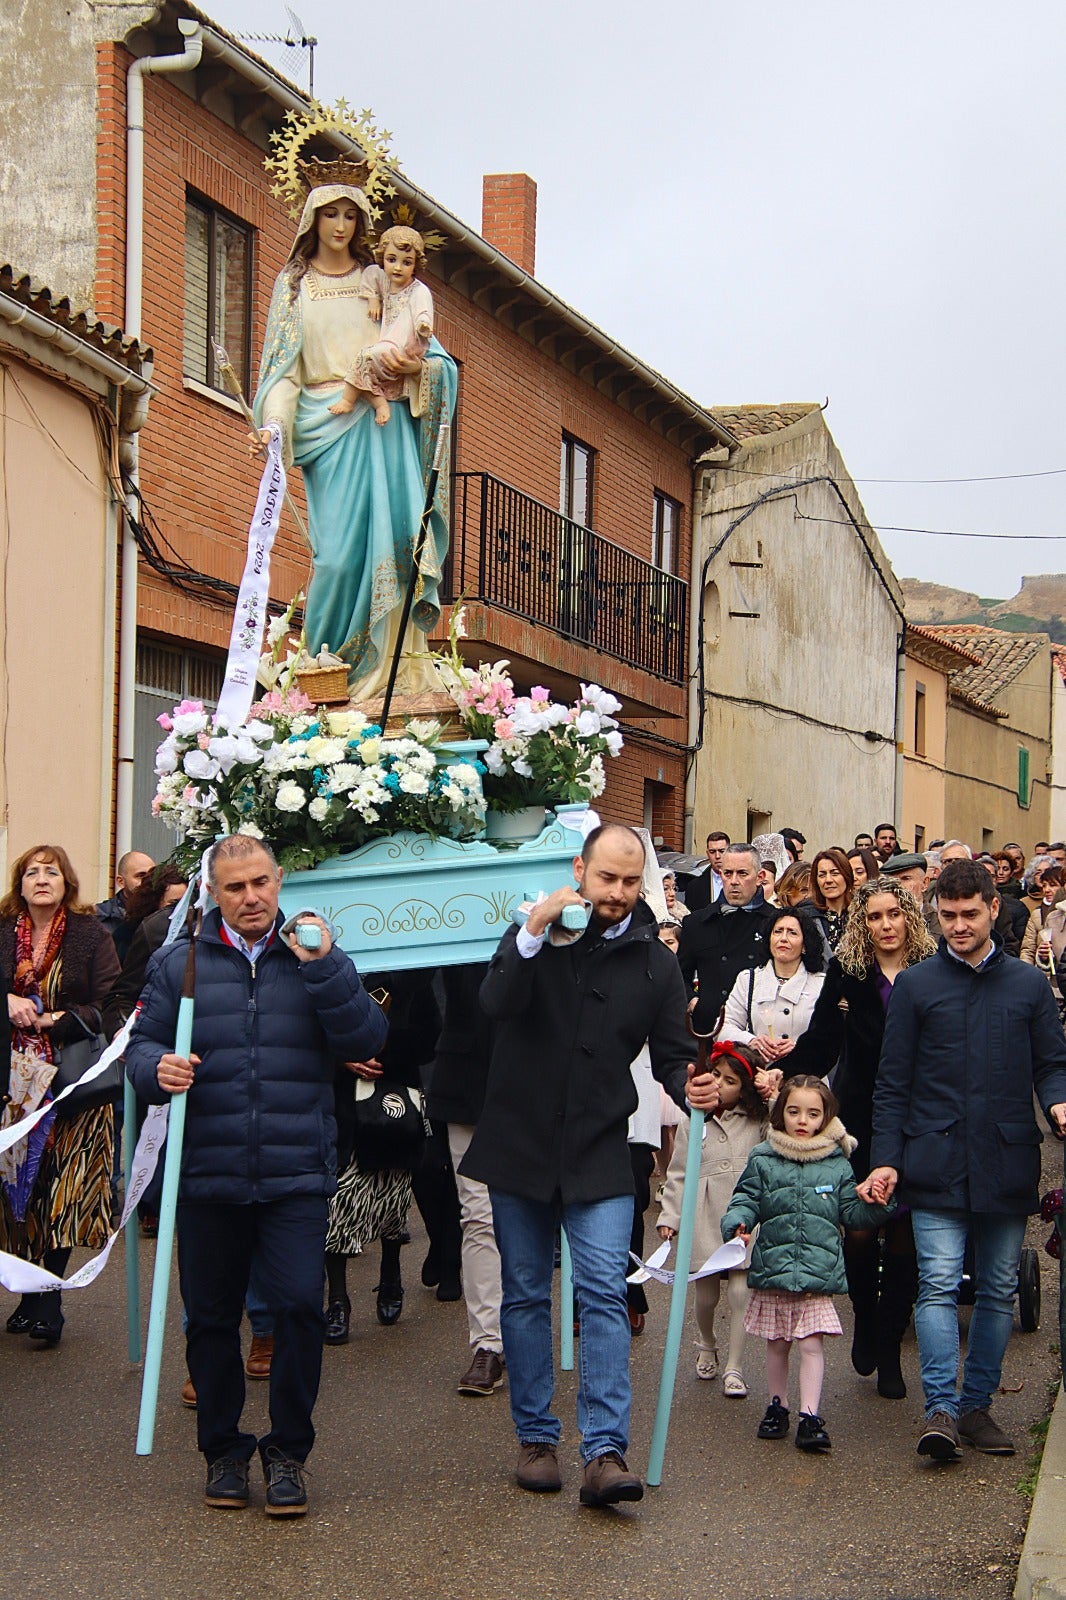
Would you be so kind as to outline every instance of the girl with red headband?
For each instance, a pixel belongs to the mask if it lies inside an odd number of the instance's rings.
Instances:
[[[720,1221],[753,1148],[764,1139],[768,1120],[767,1107],[755,1087],[755,1075],[766,1065],[762,1057],[746,1044],[720,1040],[713,1047],[708,1068],[718,1087],[718,1107],[707,1115],[700,1170],[692,1254],[693,1265],[702,1264],[720,1245]],[[746,1263],[726,1275],[726,1296],[730,1311],[729,1339],[722,1384],[726,1397],[745,1398],[748,1391],[741,1364],[745,1335],[743,1322],[749,1294]],[[720,1299],[722,1280],[721,1274],[699,1279],[695,1284],[696,1349],[696,1374],[699,1379],[712,1380],[719,1374],[719,1358],[715,1332],[715,1315]],[[688,1142],[688,1118],[680,1119],[657,1228],[661,1238],[672,1239],[678,1231]]]

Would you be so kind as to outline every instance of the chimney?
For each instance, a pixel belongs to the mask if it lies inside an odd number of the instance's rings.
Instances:
[[[537,187],[535,181],[525,174],[498,174],[483,176],[482,236],[532,277],[535,271]]]

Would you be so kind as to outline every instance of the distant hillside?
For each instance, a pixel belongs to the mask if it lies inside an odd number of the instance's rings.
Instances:
[[[1066,574],[1026,576],[1018,593],[1008,599],[982,598],[972,592],[908,578],[900,580],[908,619],[915,623],[976,623],[1016,632],[1045,632],[1056,642],[1066,644]]]

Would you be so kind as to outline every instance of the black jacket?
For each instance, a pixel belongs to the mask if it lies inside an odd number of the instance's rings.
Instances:
[[[763,965],[769,957],[766,930],[775,910],[759,900],[750,911],[729,908],[721,897],[705,910],[691,913],[682,924],[679,945],[679,959],[683,978],[691,993],[693,978],[698,978],[698,1003],[692,1020],[696,1032],[707,1033],[713,1029],[720,1010],[741,972]]]
[[[1006,955],[998,945],[989,963],[978,971],[953,957],[942,940],[935,957],[899,974],[890,1001],[874,1098],[871,1164],[893,1166],[900,1174],[900,1198],[915,1208],[1023,1215],[1037,1211],[1042,1136],[1033,1111],[1034,1090],[1044,1110],[1066,1101],[1066,1042],[1049,985],[1041,972]]]
[[[638,1103],[630,1067],[645,1041],[649,1041],[653,1073],[685,1110],[686,1068],[694,1049],[685,1026],[685,993],[675,956],[659,941],[654,914],[639,901],[626,932],[607,940],[591,930],[573,945],[557,948],[546,942],[535,956],[523,959],[516,947],[517,929],[508,929],[495,953],[480,991],[482,1006],[497,1024],[485,1104],[460,1172],[502,1191],[542,1202],[586,1203],[634,1193],[626,1121]]]
[[[427,1111],[432,1120],[475,1126],[481,1116],[487,1087],[493,1039],[493,1025],[479,1003],[479,990],[488,970],[487,962],[475,962],[442,969],[440,975],[444,998],[443,1018],[433,1060],[427,1071]]]
[[[68,912],[65,932],[60,950],[61,970],[56,1010],[76,1013],[83,1023],[95,1031],[99,1027],[105,998],[119,973],[119,963],[111,936],[94,915]],[[14,976],[16,918],[0,921],[0,968],[8,993],[13,992]],[[61,1046],[84,1038],[84,1029],[67,1016],[57,1022],[50,1035],[53,1042]],[[0,1058],[5,1063],[0,1090],[7,1092],[10,1057],[9,1049]]]
[[[781,1064],[786,1078],[803,1074],[826,1076],[836,1068],[831,1086],[839,1102],[839,1119],[858,1143],[850,1158],[858,1180],[869,1173],[874,1090],[884,1032],[885,1012],[873,968],[860,978],[852,977],[834,957],[829,963],[824,984],[816,1002],[810,1024]]]

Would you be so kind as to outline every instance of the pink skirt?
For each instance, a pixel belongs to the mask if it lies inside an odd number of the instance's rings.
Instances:
[[[747,1333],[769,1339],[793,1341],[817,1334],[841,1335],[843,1330],[831,1296],[822,1294],[800,1293],[758,1288],[753,1291],[744,1316],[744,1328]]]

